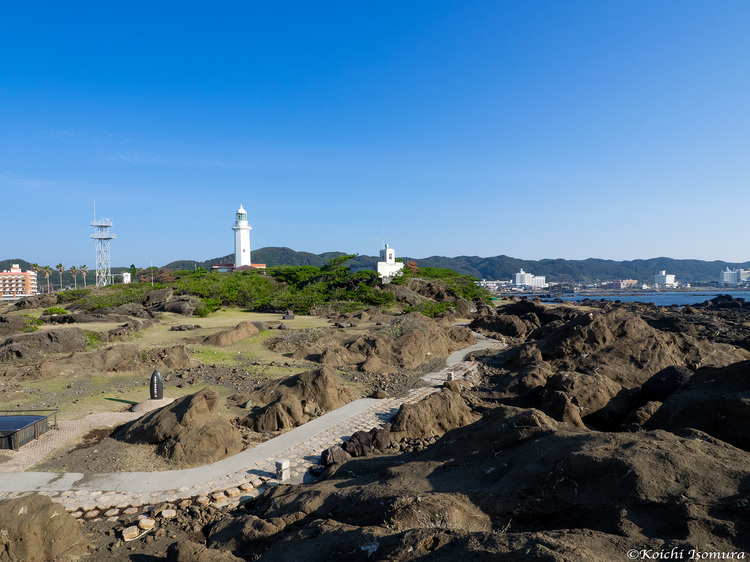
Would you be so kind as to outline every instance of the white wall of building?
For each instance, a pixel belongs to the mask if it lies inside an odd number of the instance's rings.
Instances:
[[[677,288],[678,284],[675,279],[675,274],[667,274],[664,269],[654,276],[654,282],[658,287],[667,288]]]
[[[236,214],[236,219],[232,228],[235,233],[235,268],[243,266],[251,266],[250,230],[252,229],[247,220],[247,213],[241,205]]]
[[[381,261],[377,262],[376,266],[376,270],[382,279],[390,279],[401,274],[405,263],[396,261],[395,250],[391,248],[386,244],[385,248],[380,251],[380,257]]]
[[[520,271],[514,275],[514,284],[517,286],[525,286],[537,288],[544,288],[548,287],[546,280],[546,276],[536,276],[521,269]]]

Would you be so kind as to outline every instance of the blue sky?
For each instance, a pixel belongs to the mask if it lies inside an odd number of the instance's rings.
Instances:
[[[0,259],[20,258],[41,264],[94,265],[92,216],[113,218],[112,266],[163,264],[180,259],[204,260],[233,253],[232,221],[240,203],[248,210],[252,247],[287,246],[300,251],[376,254],[384,235],[400,256],[508,255],[524,259],[596,257],[621,260],[663,256],[739,262],[748,260],[750,177],[750,3],[743,1],[597,1],[232,2],[6,2],[0,3]]]

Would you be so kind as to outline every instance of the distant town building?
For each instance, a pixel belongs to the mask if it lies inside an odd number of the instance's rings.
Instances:
[[[380,261],[368,266],[356,266],[351,268],[351,272],[355,273],[359,271],[369,270],[377,272],[382,280],[386,283],[390,282],[394,277],[402,275],[402,271],[405,263],[396,261],[395,250],[386,244],[384,249],[380,250]]]
[[[37,273],[32,271],[23,272],[18,264],[12,264],[10,271],[5,270],[0,273],[0,295],[3,300],[15,300],[29,296],[37,295]]]
[[[514,275],[514,284],[519,287],[523,286],[537,288],[544,288],[548,287],[545,276],[536,276],[521,269],[520,271]]]
[[[737,285],[750,281],[750,270],[738,269],[730,270],[728,266],[725,270],[720,272],[719,285]]]
[[[615,290],[625,290],[639,286],[638,285],[638,281],[633,279],[628,279],[620,280],[622,279],[617,279],[604,283],[604,287]]]
[[[499,290],[506,285],[509,281],[491,280],[483,279],[478,282],[479,286],[491,291],[495,291]]]
[[[124,284],[128,284],[132,282],[132,276],[131,272],[125,271],[127,272],[122,272],[122,283]]]
[[[676,288],[678,284],[675,279],[675,274],[667,274],[665,270],[661,270],[658,274],[654,275],[654,283],[657,287],[662,288]]]
[[[250,237],[250,230],[252,230],[247,219],[247,213],[242,205],[236,213],[235,220],[232,229],[235,234],[234,238],[235,256],[234,263],[216,263],[211,265],[211,270],[221,272],[242,271],[252,269],[265,269],[266,264],[252,264],[251,256]]]

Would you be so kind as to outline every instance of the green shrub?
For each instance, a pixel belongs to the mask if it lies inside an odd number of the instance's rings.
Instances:
[[[404,312],[419,312],[426,316],[433,318],[438,315],[442,314],[451,309],[455,309],[455,304],[451,302],[443,302],[423,301],[417,305],[405,307]]]
[[[42,318],[37,318],[30,315],[25,314],[21,315],[26,319],[24,325],[19,330],[26,333],[34,332],[38,330],[39,326],[43,324]]]
[[[58,293],[58,302],[62,304],[63,303],[71,302],[80,300],[86,297],[93,290],[87,288],[68,290]]]
[[[417,277],[428,279],[434,279],[442,281],[451,295],[457,298],[462,298],[469,301],[479,299],[486,303],[490,303],[492,298],[490,292],[477,284],[477,280],[472,276],[461,274],[446,268],[439,268],[425,267],[419,269]]]
[[[61,307],[52,307],[45,309],[42,313],[42,315],[46,316],[58,314],[69,314],[69,312],[68,311]]]
[[[88,350],[95,349],[102,343],[103,339],[101,334],[97,332],[89,331],[84,331],[84,341],[85,349]]]
[[[146,294],[151,291],[164,288],[164,284],[156,284],[152,285],[144,283],[119,284],[106,286],[103,291],[91,295],[84,298],[86,311],[91,312],[103,308],[107,308],[119,306],[131,303],[142,303]]]

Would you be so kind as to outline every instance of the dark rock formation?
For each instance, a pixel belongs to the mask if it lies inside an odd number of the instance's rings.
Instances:
[[[65,329],[47,330],[26,334],[15,335],[6,339],[0,347],[0,361],[4,361],[16,359],[28,359],[46,353],[69,353],[77,351],[83,351],[85,347],[83,332],[75,327]]]
[[[197,393],[180,398],[172,404],[149,413],[119,430],[112,436],[125,442],[158,444],[157,452],[179,463],[194,465],[211,463],[240,452],[244,446],[238,429],[218,413],[218,394],[212,388],[206,388]]]
[[[62,505],[53,502],[48,497],[36,494],[26,496],[0,501],[0,560],[11,562],[43,562],[55,560],[76,560],[88,552],[88,542],[82,532],[82,526],[66,512]]]

